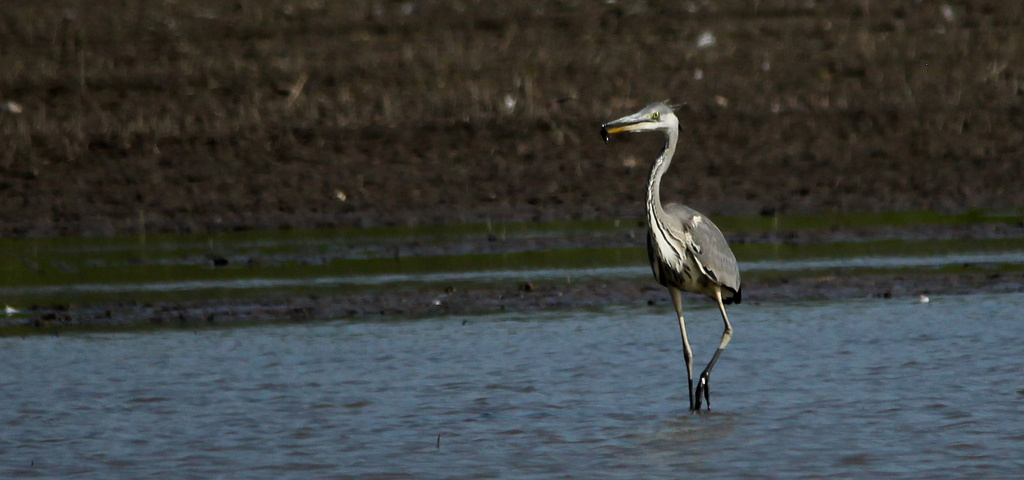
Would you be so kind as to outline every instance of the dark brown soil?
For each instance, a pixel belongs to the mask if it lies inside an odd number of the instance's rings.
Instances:
[[[666,193],[712,215],[799,212],[1001,209],[1024,208],[1024,3],[996,0],[853,2],[787,1],[543,2],[352,1],[156,2],[117,0],[40,2],[13,0],[0,14],[0,235],[103,235],[141,230],[187,232],[256,228],[291,228],[640,217],[647,166],[661,140],[638,137],[604,146],[597,133],[600,124],[659,99],[684,103],[681,157],[665,181]]]

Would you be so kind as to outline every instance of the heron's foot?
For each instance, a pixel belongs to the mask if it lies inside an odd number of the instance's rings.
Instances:
[[[710,411],[710,404],[709,381],[710,374],[705,371],[700,375],[695,392],[695,406],[694,411],[700,411],[702,404],[701,406],[702,396],[708,408],[706,409]]]

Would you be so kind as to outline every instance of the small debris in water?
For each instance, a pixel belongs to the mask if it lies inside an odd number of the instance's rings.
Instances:
[[[455,291],[455,287],[449,285],[444,289],[444,293],[434,298],[432,305],[440,307],[445,305],[445,298],[451,295]]]
[[[921,294],[920,296],[919,294],[918,302],[922,304],[929,303],[930,301],[929,297],[923,294]]]

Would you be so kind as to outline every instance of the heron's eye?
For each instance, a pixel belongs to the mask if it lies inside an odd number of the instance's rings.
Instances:
[[[651,115],[651,119],[654,120],[659,120],[660,115],[659,112],[653,112]]]

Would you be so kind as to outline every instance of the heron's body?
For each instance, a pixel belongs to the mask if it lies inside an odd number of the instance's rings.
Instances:
[[[683,343],[688,377],[690,406],[691,410],[701,410],[701,393],[710,406],[708,383],[711,371],[731,337],[732,329],[724,305],[741,302],[741,281],[736,259],[721,231],[710,219],[691,208],[678,204],[662,205],[660,193],[661,179],[673,159],[678,139],[678,120],[671,108],[662,103],[654,103],[635,113],[602,126],[602,135],[607,143],[611,133],[657,131],[664,132],[666,139],[665,146],[660,156],[653,163],[648,183],[646,206],[648,229],[647,242],[649,259],[655,279],[669,290],[677,314]],[[687,337],[681,304],[681,291],[707,295],[717,301],[725,326],[721,342],[711,361],[701,374],[696,390],[693,386],[692,353]]]
[[[647,243],[649,259],[655,279],[664,286],[715,298],[715,290],[723,286],[723,303],[728,304],[740,302],[740,277],[736,261],[721,232],[710,219],[689,207],[678,204],[667,204],[664,209],[667,215],[662,218],[655,217],[650,211]],[[679,253],[675,248],[675,244],[688,246]],[[651,228],[652,222],[661,222],[661,228]]]

